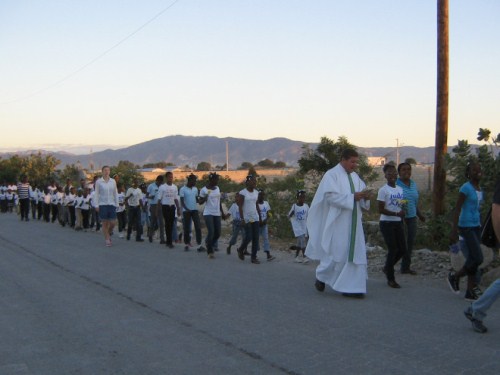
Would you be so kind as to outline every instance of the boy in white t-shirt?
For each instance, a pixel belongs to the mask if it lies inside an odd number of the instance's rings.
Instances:
[[[268,219],[272,217],[271,208],[269,204],[265,199],[265,193],[263,190],[259,189],[258,201],[257,202],[259,208],[260,222],[259,234],[263,241],[264,252],[266,253],[266,258],[269,262],[276,258],[270,254],[270,245],[269,240],[268,223],[267,225]]]
[[[245,234],[245,230],[241,223],[241,218],[239,212],[238,202],[240,199],[239,193],[235,193],[235,201],[230,207],[227,213],[232,219],[232,233],[230,241],[228,246],[226,250],[229,255],[231,252],[231,247],[236,244],[239,234],[244,240]]]

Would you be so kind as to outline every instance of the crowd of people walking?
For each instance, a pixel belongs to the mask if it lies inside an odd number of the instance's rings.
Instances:
[[[206,184],[198,190],[196,176],[191,174],[180,189],[175,185],[172,171],[158,177],[149,185],[134,182],[127,189],[110,176],[110,167],[104,166],[100,178],[95,177],[90,184],[84,178],[74,187],[69,179],[62,187],[53,182],[46,187],[30,186],[27,176],[21,176],[19,184],[3,184],[0,188],[0,208],[2,213],[18,212],[22,221],[38,219],[85,231],[92,229],[103,233],[105,246],[113,246],[112,236],[118,222],[118,236],[130,240],[134,232],[136,242],[144,242],[143,227],[150,243],[158,237],[160,243],[170,248],[183,241],[185,251],[189,251],[195,242],[197,252],[206,252],[209,259],[214,259],[219,247],[222,220],[232,220],[232,235],[226,250],[228,255],[240,236],[237,257],[242,260],[249,255],[251,264],[259,264],[258,252],[262,245],[267,262],[275,259],[271,252],[267,222],[273,215],[264,191],[257,189],[257,179],[251,174],[246,177],[245,188],[235,193],[234,202],[227,211],[223,208],[218,173],[210,173]],[[317,261],[315,288],[322,293],[327,285],[345,297],[363,298],[366,293],[367,267],[366,246],[361,218],[364,210],[369,209],[374,193],[355,172],[360,158],[356,150],[348,149],[342,153],[340,163],[324,174],[310,206],[305,203],[305,190],[297,190],[296,199],[288,214],[296,241],[295,262],[307,264],[310,258]],[[473,303],[464,312],[476,331],[483,333],[488,331],[482,322],[487,310],[500,295],[500,280],[495,281],[483,294],[480,288],[481,273],[478,268],[482,264],[480,207],[483,201],[483,193],[480,186],[481,166],[475,161],[466,166],[467,182],[461,186],[453,215],[450,243],[458,243],[466,261],[461,269],[451,271],[446,280],[454,294],[460,294],[460,278],[467,277],[465,299]],[[387,164],[383,169],[386,182],[378,191],[376,198],[380,215],[380,230],[387,247],[387,256],[383,270],[390,288],[401,288],[395,277],[395,266],[401,260],[400,273],[414,275],[418,273],[410,267],[418,220],[426,221],[419,208],[419,194],[416,184],[411,178],[411,165],[406,162],[399,165]],[[494,195],[491,213],[494,230],[498,239],[500,232],[500,183]],[[200,211],[206,227],[206,236],[202,238]],[[179,229],[177,223],[183,223]]]

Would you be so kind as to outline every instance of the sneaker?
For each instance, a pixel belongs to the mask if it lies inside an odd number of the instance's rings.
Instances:
[[[136,239],[136,242],[144,242],[144,239],[140,238]]]
[[[464,312],[465,317],[469,320],[470,320],[472,324],[473,330],[479,333],[486,333],[488,328],[484,326],[481,320],[479,320],[473,317],[472,311],[471,307],[468,307]]]
[[[251,261],[252,264],[260,264],[260,260],[259,262],[258,258],[252,258]]]
[[[201,244],[197,249],[198,252],[204,252],[206,251],[206,247],[205,249]]]
[[[269,254],[267,254],[267,261],[271,261],[275,259],[276,259],[273,255]]]
[[[124,234],[122,233],[120,233],[119,236],[119,238],[124,238]]]
[[[294,260],[295,263],[303,263],[303,260],[301,256],[296,256]]]
[[[208,256],[209,259],[215,259],[215,257],[213,253],[209,253]]]
[[[112,244],[111,240],[106,240],[105,243],[106,248],[107,247],[111,247],[112,245]]]
[[[473,319],[471,320],[472,324],[473,330],[479,333],[486,333],[487,331],[487,327],[484,326],[481,320]]]
[[[231,254],[231,245],[230,245],[226,248],[226,252],[228,255]]]
[[[128,234],[127,235],[126,237],[127,241],[130,240],[131,236],[132,235]]]
[[[477,286],[476,286],[471,290],[479,297],[481,297],[483,295],[483,291]]]
[[[465,296],[465,300],[468,301],[474,301],[478,299],[479,298],[475,293],[473,289],[471,290],[467,290]]]
[[[302,264],[306,264],[309,263],[309,259],[305,256],[303,258]]]
[[[447,277],[447,282],[452,292],[456,294],[460,294],[459,282],[459,278],[456,277],[454,272],[449,272],[448,276]]]

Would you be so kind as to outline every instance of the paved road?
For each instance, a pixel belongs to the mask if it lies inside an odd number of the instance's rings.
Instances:
[[[375,276],[368,281],[369,295],[363,300],[347,299],[331,291],[319,293],[313,288],[314,266],[295,264],[285,256],[274,262],[253,265],[222,253],[213,261],[195,252],[184,252],[180,246],[172,250],[160,245],[115,239],[115,247],[105,248],[100,234],[79,232],[42,222],[20,222],[14,215],[2,214],[0,220],[0,375],[53,374],[436,374],[499,374],[500,306],[494,306],[487,321],[490,332],[484,335],[474,333],[462,313],[467,303],[450,293],[444,282],[421,281],[406,275],[398,278],[403,287],[400,291],[388,288],[381,277]]]

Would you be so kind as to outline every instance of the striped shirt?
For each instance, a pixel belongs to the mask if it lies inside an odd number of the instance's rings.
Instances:
[[[31,188],[29,184],[30,183],[19,183],[18,186],[17,190],[19,198],[20,199],[29,199],[31,194]]]

